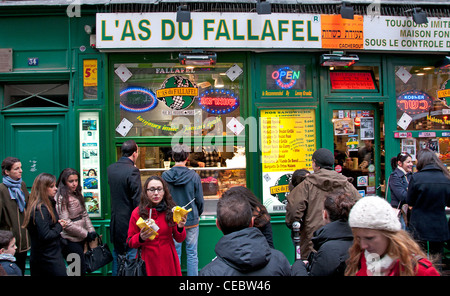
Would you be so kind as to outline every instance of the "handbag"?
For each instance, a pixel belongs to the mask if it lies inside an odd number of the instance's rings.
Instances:
[[[86,271],[91,273],[113,261],[113,257],[108,245],[102,243],[101,236],[98,236],[94,242],[97,241],[97,247],[92,247],[91,243],[87,243],[87,250],[84,254],[85,258]]]
[[[118,276],[147,276],[146,268],[145,266],[145,262],[141,257],[141,249],[139,248],[137,252],[137,254],[136,258],[128,259],[126,253],[122,255],[118,255]]]

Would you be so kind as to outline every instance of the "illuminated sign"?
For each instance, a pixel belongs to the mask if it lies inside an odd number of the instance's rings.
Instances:
[[[428,112],[433,105],[432,100],[430,96],[424,92],[418,91],[407,91],[400,94],[397,98],[397,107],[404,112],[408,114],[418,114]]]
[[[330,78],[331,86],[332,90],[377,90],[377,88],[374,79],[373,73],[370,71],[330,71]]]
[[[159,101],[164,101],[165,105],[173,110],[180,110],[188,108],[191,105],[198,95],[198,90],[197,85],[186,78],[179,76],[173,76],[166,79],[163,83],[161,89],[156,90],[156,95]]]
[[[214,89],[210,90],[205,90],[199,97],[199,104],[203,110],[211,114],[226,114],[231,112],[235,110],[239,105],[239,98],[231,90],[219,89]]]
[[[151,110],[155,108],[158,102],[154,93],[150,90],[145,88],[139,87],[128,87],[120,92],[120,108],[127,111],[136,113],[145,112]]]
[[[298,79],[300,79],[301,71],[294,71],[289,67],[284,67],[274,71],[273,71],[271,76],[275,81],[277,85],[283,89],[289,89],[293,87]]]

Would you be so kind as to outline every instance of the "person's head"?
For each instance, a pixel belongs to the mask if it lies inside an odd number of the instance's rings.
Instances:
[[[323,212],[324,220],[331,222],[339,220],[348,221],[349,214],[351,209],[355,203],[352,199],[350,193],[338,192],[331,194],[327,195],[324,202],[324,208]]]
[[[72,168],[65,168],[61,173],[55,185],[58,187],[58,192],[63,198],[62,204],[65,206],[69,203],[69,194],[76,197],[84,207],[84,199],[81,192],[80,176],[79,172]]]
[[[369,149],[370,151],[373,147],[373,140],[365,140],[363,141],[365,146],[365,147]]]
[[[189,156],[189,152],[190,150],[188,146],[184,144],[183,145],[179,144],[177,144],[172,147],[172,158],[174,161],[174,162],[178,163],[187,161],[187,160]]]
[[[421,171],[426,165],[431,164],[439,168],[443,173],[446,177],[450,179],[450,173],[436,154],[435,152],[427,148],[419,151],[417,157],[417,171]]]
[[[16,251],[17,247],[16,244],[16,240],[12,232],[4,230],[0,230],[0,254],[7,254],[14,255]]]
[[[170,192],[168,184],[161,177],[156,175],[151,175],[153,176],[148,177],[143,186],[142,191],[141,198],[139,206],[139,210],[140,216],[144,219],[148,219],[148,214],[149,208],[154,208],[163,203],[167,209],[166,214],[166,221],[170,224],[168,225],[173,225],[173,219],[172,221],[173,214],[171,210],[177,204],[174,202]]]
[[[349,224],[352,229],[354,238],[353,244],[349,251],[350,254],[345,275],[355,275],[359,268],[359,262],[363,252],[366,251],[372,255],[382,257],[388,254],[391,258],[400,260],[400,264],[404,267],[400,271],[400,275],[414,275],[417,267],[419,257],[425,255],[418,244],[405,231],[401,229],[401,225],[395,211],[386,200],[377,196],[366,196],[357,201],[351,210],[349,217]]]
[[[291,181],[289,185],[289,190],[291,191],[304,180],[306,179],[306,177],[311,173],[306,169],[299,169],[295,171],[294,171],[293,175],[292,173]]]
[[[409,153],[405,152],[401,152],[395,157],[391,158],[391,164],[392,170],[394,170],[398,167],[403,169],[404,171],[408,173],[412,172],[412,171],[413,164],[412,157]]]
[[[217,206],[217,214],[216,225],[222,232],[225,235],[253,226],[252,217],[253,219],[251,204],[245,199],[241,198],[240,194],[234,192],[224,195],[219,199]]]
[[[138,146],[134,140],[129,140],[125,142],[121,145],[122,156],[130,158],[134,163],[138,157]]]
[[[270,221],[270,216],[266,208],[254,194],[251,190],[243,186],[233,186],[223,193],[222,198],[225,196],[232,195],[236,197],[240,198],[249,202],[252,212],[254,219],[254,225],[252,226],[259,227],[263,227],[266,223]]]
[[[318,172],[317,171],[322,168],[325,169],[332,170],[335,161],[333,152],[325,148],[319,148],[313,153],[312,158],[312,165],[314,172]]]
[[[22,165],[19,159],[14,157],[6,157],[2,162],[1,167],[3,176],[8,176],[12,179],[17,181],[18,180],[22,178]]]

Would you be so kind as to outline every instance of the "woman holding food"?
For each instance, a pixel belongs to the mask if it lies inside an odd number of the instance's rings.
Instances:
[[[186,238],[186,232],[184,227],[186,222],[186,216],[184,215],[179,223],[174,222],[173,213],[172,209],[176,207],[169,190],[167,183],[160,176],[150,176],[144,184],[141,198],[139,206],[133,210],[130,220],[127,239],[128,245],[132,248],[141,249],[141,255],[145,263],[148,276],[181,276],[181,269],[177,253],[175,248],[174,241],[181,242]],[[149,227],[142,227],[142,223],[136,223],[141,221],[139,218],[143,219]]]

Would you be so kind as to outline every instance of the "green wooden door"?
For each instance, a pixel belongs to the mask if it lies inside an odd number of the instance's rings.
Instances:
[[[66,147],[67,143],[65,129],[65,114],[38,114],[28,115],[23,113],[19,115],[5,116],[5,152],[6,156],[14,156],[21,160],[23,171],[23,180],[30,189],[36,176],[43,172],[49,173],[58,177],[60,172],[65,168],[67,156],[64,155],[64,151],[67,151]]]

